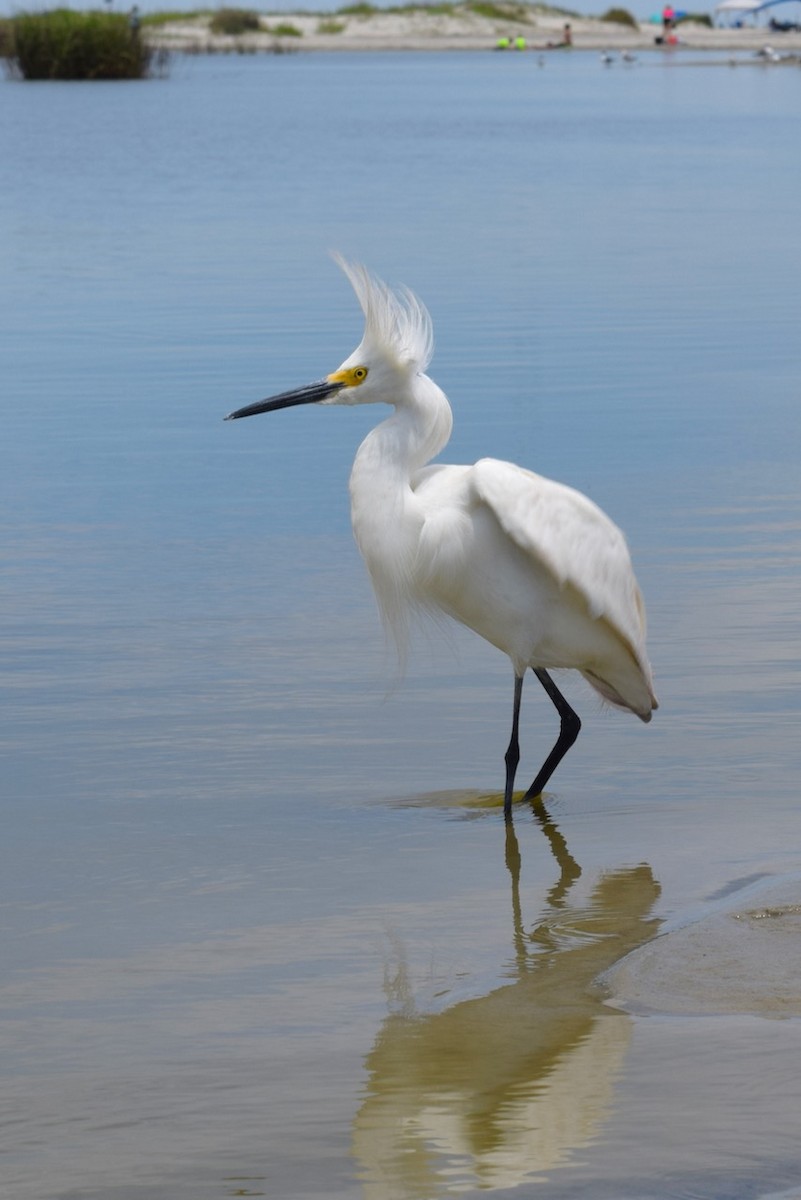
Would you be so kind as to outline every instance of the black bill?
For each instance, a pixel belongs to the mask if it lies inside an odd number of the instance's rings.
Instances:
[[[234,420],[288,407],[321,402],[338,392],[344,386],[343,382],[324,379],[252,404],[234,411],[226,416],[225,420]]]

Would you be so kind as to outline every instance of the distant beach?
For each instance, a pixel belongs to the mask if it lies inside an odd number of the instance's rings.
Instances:
[[[663,48],[667,54],[674,49],[752,54],[771,46],[776,56],[762,61],[794,61],[801,52],[801,31],[777,32],[768,27],[712,28],[700,21],[684,20],[675,28],[676,46],[661,46],[662,25],[647,21],[634,26],[593,17],[575,16],[554,10],[515,6],[508,17],[466,7],[457,5],[446,9],[415,7],[390,11],[372,10],[315,14],[305,12],[261,17],[259,30],[231,36],[214,33],[210,27],[211,15],[197,16],[147,26],[147,38],[159,47],[189,53],[253,52],[472,51],[495,49],[500,39],[524,38],[525,50],[564,54],[585,51],[638,52]],[[562,47],[565,23],[569,23],[573,47]],[[499,52],[515,55],[521,50],[510,48]]]

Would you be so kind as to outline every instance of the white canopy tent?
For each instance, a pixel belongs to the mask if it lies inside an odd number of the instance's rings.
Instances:
[[[794,0],[723,0],[715,6],[714,13],[717,22],[720,17],[740,20],[744,17],[752,16],[783,3],[794,2]]]
[[[729,14],[752,14],[758,11],[763,5],[763,0],[721,0],[723,1],[715,6],[715,13],[724,15]]]

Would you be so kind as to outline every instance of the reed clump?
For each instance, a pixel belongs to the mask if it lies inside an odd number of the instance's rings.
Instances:
[[[251,32],[258,32],[261,28],[258,14],[252,10],[230,7],[223,7],[216,12],[210,21],[210,30],[214,35],[239,36]]]
[[[143,78],[149,73],[155,54],[142,39],[138,25],[123,14],[95,11],[83,12],[66,9],[56,9],[43,12],[21,12],[10,19],[10,44],[6,49],[6,55],[14,72],[27,80],[109,80]]]
[[[613,7],[608,9],[600,18],[604,22],[617,24],[637,29],[638,23],[631,13],[627,9],[620,7]]]

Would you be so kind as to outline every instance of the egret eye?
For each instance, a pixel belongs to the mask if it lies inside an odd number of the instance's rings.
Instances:
[[[341,384],[346,387],[355,387],[361,384],[366,378],[368,374],[368,367],[361,365],[355,367],[343,368],[328,377],[329,381]]]

